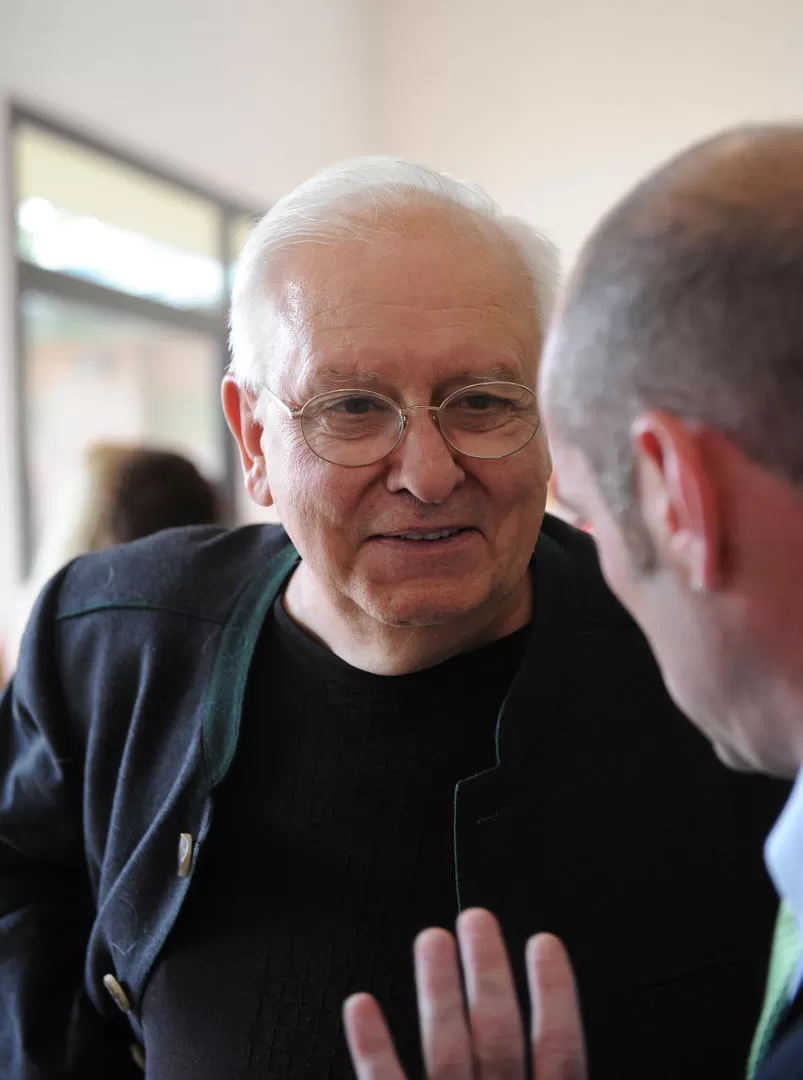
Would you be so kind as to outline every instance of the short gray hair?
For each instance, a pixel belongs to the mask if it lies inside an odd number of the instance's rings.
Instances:
[[[728,133],[694,147],[648,178],[605,217],[590,238],[569,281],[547,345],[544,377],[553,431],[585,454],[602,496],[646,570],[654,557],[636,511],[634,465],[629,428],[644,409],[660,409],[720,431],[749,458],[793,484],[803,484],[803,219],[797,183],[803,160],[803,127],[770,127]]]
[[[374,156],[351,160],[325,168],[279,200],[255,227],[241,254],[233,287],[230,318],[231,371],[239,385],[257,395],[264,386],[270,339],[267,323],[266,286],[271,273],[279,267],[283,256],[304,244],[334,243],[344,238],[372,237],[371,220],[378,220],[386,210],[417,203],[437,204],[470,212],[482,223],[494,224],[518,253],[532,282],[535,308],[541,327],[545,330],[553,305],[558,276],[558,253],[554,245],[535,227],[521,219],[504,215],[498,206],[479,186],[393,156]]]

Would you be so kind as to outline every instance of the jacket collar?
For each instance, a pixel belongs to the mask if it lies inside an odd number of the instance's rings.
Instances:
[[[565,639],[574,631],[574,599],[577,593],[570,561],[556,542],[542,531],[537,542],[530,568],[533,578],[533,615],[530,637],[523,661],[500,711],[496,734],[497,759],[499,763],[518,760],[519,740],[528,736],[532,725],[531,711],[517,708],[518,699],[532,695],[533,683],[537,678],[539,704],[545,708],[552,708],[551,696],[557,703],[565,692],[565,680],[572,675],[567,669],[567,659],[573,654]],[[253,576],[242,592],[222,633],[211,677],[203,723],[203,746],[211,787],[216,788],[226,776],[236,753],[248,673],[260,631],[269,610],[300,558],[294,546],[289,542],[278,554],[267,561],[262,571]]]

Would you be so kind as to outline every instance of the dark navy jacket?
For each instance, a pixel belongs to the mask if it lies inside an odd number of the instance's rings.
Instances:
[[[208,528],[177,530],[73,562],[44,589],[29,623],[16,676],[0,703],[0,1076],[5,1080],[103,1080],[137,1074],[128,1047],[140,1037],[137,1015],[145,984],[192,884],[214,819],[215,793],[235,757],[250,659],[267,610],[298,558],[280,527],[254,526],[230,531]],[[528,934],[546,928],[564,937],[576,965],[589,1041],[592,1079],[728,1077],[741,1075],[761,995],[776,903],[761,863],[761,843],[786,795],[786,787],[726,771],[705,741],[670,703],[644,638],[603,585],[591,539],[547,517],[533,558],[535,609],[530,644],[498,718],[496,768],[458,783],[455,794],[454,851],[460,905],[487,905],[499,915],[515,958]],[[112,974],[132,1006],[125,1016],[116,1011],[102,980]],[[182,833],[192,836],[192,855],[179,876],[176,855]]]

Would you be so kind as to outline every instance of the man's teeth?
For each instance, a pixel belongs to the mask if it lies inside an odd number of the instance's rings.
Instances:
[[[416,533],[398,534],[398,538],[408,540],[437,540],[447,538],[457,534],[460,530],[458,529],[448,529],[436,532],[428,533]]]

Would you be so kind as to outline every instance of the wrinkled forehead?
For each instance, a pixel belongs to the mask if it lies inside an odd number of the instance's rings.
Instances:
[[[286,265],[272,292],[271,311],[280,329],[275,365],[287,376],[304,379],[321,367],[382,371],[438,368],[453,363],[506,365],[534,379],[541,341],[532,281],[520,256],[503,237],[471,227],[470,222],[421,214],[384,228],[331,243],[303,245]]]

